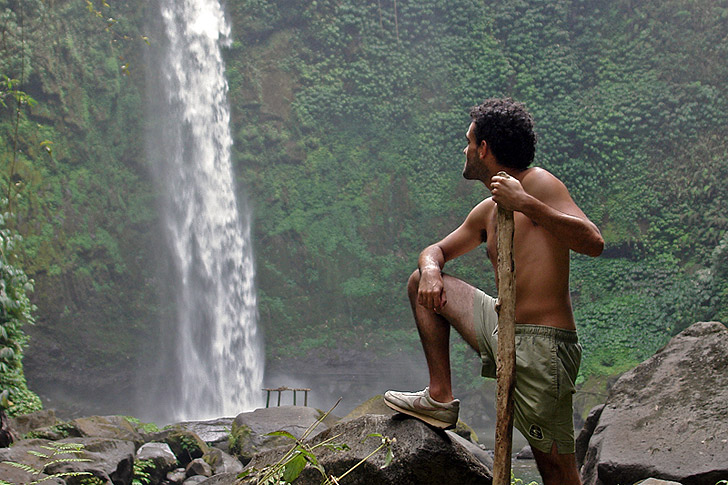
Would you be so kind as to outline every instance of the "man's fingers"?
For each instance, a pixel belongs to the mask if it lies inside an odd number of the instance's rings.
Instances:
[[[418,295],[418,303],[422,306],[428,308],[432,308],[435,304],[435,300],[430,293],[427,293],[423,292]]]
[[[418,298],[417,302],[419,305],[431,310],[438,312],[446,305],[447,299],[444,290],[440,294],[424,293],[418,293]]]
[[[447,303],[447,299],[446,294],[444,288],[441,293],[437,299],[435,300],[433,310],[438,313],[444,308]]]

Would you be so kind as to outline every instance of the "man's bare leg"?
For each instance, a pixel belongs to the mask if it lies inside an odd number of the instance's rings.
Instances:
[[[448,275],[443,275],[443,283],[447,298],[447,303],[438,314],[434,309],[423,307],[417,303],[417,293],[420,277],[419,271],[415,271],[410,277],[408,283],[408,294],[428,366],[430,379],[429,388],[430,395],[434,400],[445,403],[453,401],[449,353],[449,342],[450,326],[454,327],[471,347],[478,352],[478,345],[473,320],[473,301],[475,290],[472,286],[458,279]]]
[[[551,453],[545,453],[533,448],[532,449],[539,471],[543,479],[545,485],[582,485],[577,468],[574,454],[558,454],[555,441],[552,446]]]

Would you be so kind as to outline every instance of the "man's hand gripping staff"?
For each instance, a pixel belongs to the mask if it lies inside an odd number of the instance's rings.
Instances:
[[[420,272],[420,284],[418,290],[418,304],[427,308],[431,308],[436,312],[440,312],[447,302],[447,298],[441,272],[442,265],[444,265],[444,257],[441,252],[438,259],[436,255],[424,255],[420,258],[426,260],[419,266]],[[436,252],[438,248],[432,248],[432,252]],[[441,258],[441,263],[437,264],[439,258]]]

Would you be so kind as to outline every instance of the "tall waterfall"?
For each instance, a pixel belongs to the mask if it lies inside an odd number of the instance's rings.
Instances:
[[[170,342],[168,361],[160,367],[154,402],[169,420],[201,419],[233,415],[256,406],[262,401],[263,355],[256,328],[257,312],[249,214],[244,198],[236,200],[231,159],[230,115],[221,46],[229,41],[230,29],[218,0],[159,0],[161,12],[159,49],[148,64],[148,72],[155,81],[150,89],[150,126],[147,145],[163,196],[162,209],[168,245],[171,251],[168,273],[173,276],[169,291],[176,307],[176,321],[163,337]]]

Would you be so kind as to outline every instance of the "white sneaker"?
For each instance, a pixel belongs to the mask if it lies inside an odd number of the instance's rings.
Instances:
[[[429,392],[429,388],[426,387],[423,391],[411,392],[387,391],[384,395],[384,401],[387,406],[395,410],[419,419],[435,427],[443,429],[454,428],[458,420],[460,402],[456,399],[448,403],[441,403],[432,399]]]

